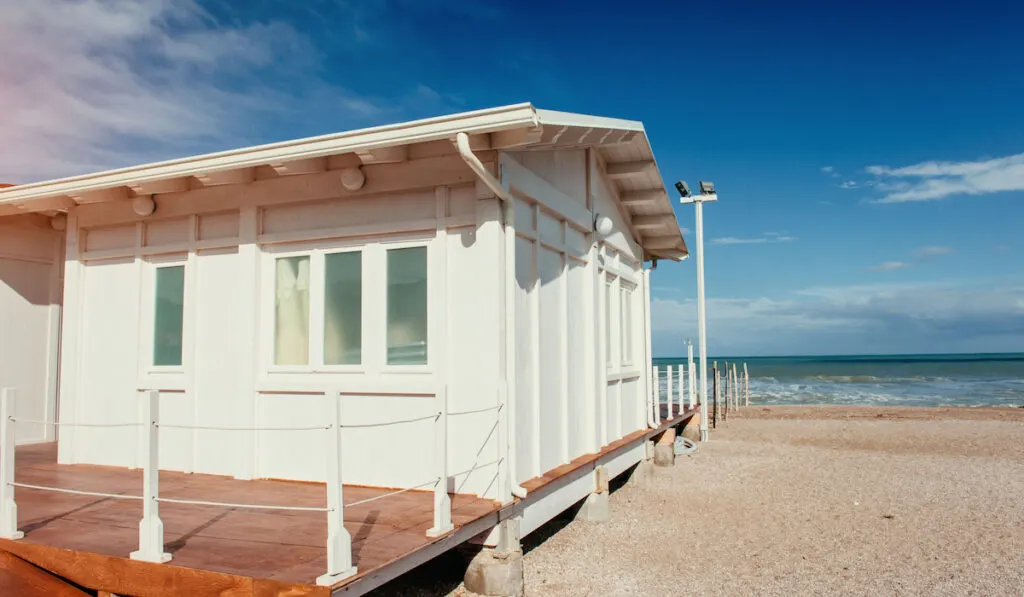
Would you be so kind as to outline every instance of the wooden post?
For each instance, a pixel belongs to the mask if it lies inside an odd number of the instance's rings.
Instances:
[[[712,399],[713,403],[712,412],[712,428],[717,428],[718,406],[717,361],[713,366],[712,382],[713,386],[712,391]]]
[[[666,393],[667,415],[667,419],[670,420],[673,418],[673,381],[672,377],[673,373],[673,369],[672,365],[667,365],[666,368],[667,372],[666,377]]]
[[[744,376],[744,383],[745,405],[749,407],[749,397],[750,399],[749,390],[749,374],[746,363],[743,364]]]
[[[732,372],[732,384],[734,391],[735,400],[736,400],[737,409],[742,406],[741,401],[741,395],[740,388],[737,371],[736,365],[734,362]]]
[[[143,517],[140,522],[139,549],[130,554],[130,559],[159,563],[170,561],[173,557],[164,551],[164,529],[159,514],[159,390],[141,391],[144,431],[148,433],[148,438],[143,447]]]
[[[433,526],[425,533],[430,537],[438,537],[449,532],[454,528],[451,518],[451,501],[448,491],[447,428],[448,409],[447,404],[447,386],[441,386],[435,396],[437,408],[439,414],[435,424],[435,469],[439,477],[434,490],[434,519]]]
[[[316,583],[321,586],[330,586],[343,579],[356,574],[357,570],[352,564],[351,545],[351,537],[344,525],[344,512],[342,466],[342,393],[329,391],[324,393],[327,401],[328,424],[326,440],[327,525],[327,572],[316,579]]]
[[[677,383],[676,387],[677,397],[677,413],[682,414],[685,410],[684,394],[685,392],[685,379],[684,366],[680,363],[677,367]]]
[[[14,416],[15,408],[16,390],[12,388],[3,388],[0,398],[0,537],[7,539],[20,539],[25,535],[18,528],[17,508],[14,493],[15,488],[11,484],[15,479],[15,453],[16,447],[14,422],[10,419]]]

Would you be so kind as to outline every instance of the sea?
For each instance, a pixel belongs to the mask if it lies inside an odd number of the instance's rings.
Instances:
[[[863,355],[857,356],[719,357],[709,360],[709,369],[712,361],[735,363],[742,378],[742,367],[745,362],[749,371],[751,402],[761,404],[814,404],[924,406],[1005,406],[1024,407],[1024,353],[998,354]],[[685,358],[654,358],[654,364],[663,367],[687,362]],[[661,385],[663,393],[666,383],[662,373]]]

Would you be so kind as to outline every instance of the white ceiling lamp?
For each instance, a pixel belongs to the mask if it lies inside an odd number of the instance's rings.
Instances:
[[[598,236],[604,238],[610,235],[614,230],[614,224],[610,217],[599,214],[595,214],[594,229]]]
[[[59,213],[50,218],[50,222],[51,228],[56,231],[62,231],[66,230],[67,226],[67,215],[63,213]]]
[[[353,191],[359,190],[365,185],[366,179],[365,175],[360,166],[354,168],[348,168],[341,170],[340,178],[342,185],[346,190]]]
[[[132,207],[134,212],[138,215],[144,217],[151,215],[155,210],[156,207],[155,202],[151,196],[138,196],[132,199]]]

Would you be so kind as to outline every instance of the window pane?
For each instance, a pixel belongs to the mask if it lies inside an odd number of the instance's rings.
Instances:
[[[278,365],[301,365],[308,364],[309,342],[309,286],[310,276],[308,256],[277,258],[275,270],[275,331],[274,362]]]
[[[361,274],[362,256],[361,252],[345,252],[325,255],[324,349],[324,363],[330,365],[361,364]]]
[[[156,268],[155,281],[155,307],[153,349],[153,366],[180,366],[182,362],[183,328],[184,270],[184,266]]]
[[[408,248],[388,250],[387,263],[387,364],[427,364],[427,254],[426,247],[412,247]]]

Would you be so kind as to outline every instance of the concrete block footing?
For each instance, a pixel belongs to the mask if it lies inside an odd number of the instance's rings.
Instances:
[[[653,460],[646,459],[641,461],[634,467],[626,484],[631,487],[644,487],[649,484],[654,472],[654,467]],[[652,458],[653,456],[653,445],[652,447]]]
[[[667,467],[674,465],[675,458],[674,445],[676,433],[674,428],[669,428],[659,437],[654,447],[654,463],[656,466]]]
[[[469,591],[476,594],[491,597],[522,597],[524,593],[523,555],[520,549],[502,553],[492,548],[485,548],[473,557],[465,574],[464,581],[465,588]]]
[[[592,493],[584,500],[582,506],[577,513],[575,519],[588,522],[605,522],[610,519],[609,493],[605,491],[600,493]]]
[[[699,442],[701,438],[700,439],[700,434],[699,425],[692,421],[683,428],[681,433],[683,437],[690,440],[694,442]]]

